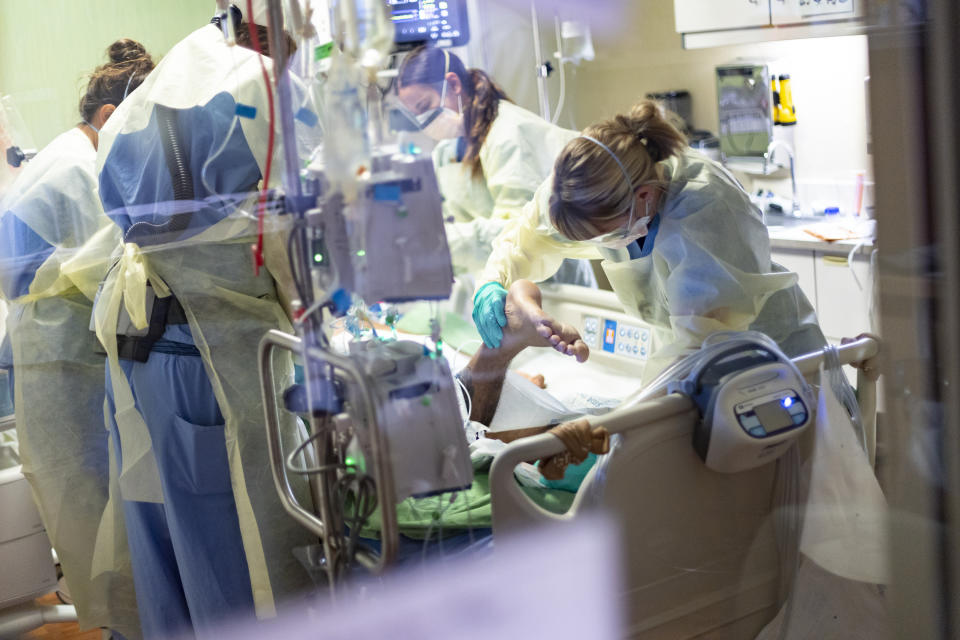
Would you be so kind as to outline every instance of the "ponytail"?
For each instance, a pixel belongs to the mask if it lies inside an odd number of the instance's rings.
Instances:
[[[662,107],[654,101],[645,100],[638,103],[628,112],[591,126],[584,131],[584,136],[589,136],[606,145],[610,152],[585,137],[578,137],[568,143],[556,160],[550,206],[550,221],[562,234],[572,240],[585,240],[595,236],[598,227],[622,215],[629,207],[638,187],[653,185],[666,188],[662,162],[681,154],[687,143],[685,136],[671,123]],[[629,185],[624,178],[623,168],[631,180]]]
[[[470,78],[470,90],[467,94],[472,96],[465,112],[465,127],[467,134],[467,143],[465,156],[463,161],[469,168],[471,175],[476,178],[483,178],[483,171],[479,156],[480,150],[499,111],[499,100],[509,100],[505,92],[490,76],[480,69],[473,68],[469,70]]]
[[[655,163],[679,154],[688,143],[687,139],[670,120],[668,114],[660,104],[651,100],[643,100],[632,107],[629,113],[615,116],[614,120],[624,135],[633,135],[644,147]]]

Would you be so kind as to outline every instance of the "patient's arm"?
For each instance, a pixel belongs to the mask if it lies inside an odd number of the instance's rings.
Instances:
[[[511,285],[505,304],[507,323],[503,330],[503,339],[499,348],[490,350],[483,344],[460,374],[472,397],[471,420],[489,425],[496,411],[499,402],[506,373],[513,358],[529,346],[548,346],[577,357],[582,362],[590,352],[575,330],[552,320],[540,309],[541,301],[539,288],[533,282],[522,280]]]
[[[510,362],[522,349],[515,346],[509,351],[502,346],[498,349],[491,349],[482,344],[468,364],[458,375],[471,394],[472,405],[470,419],[485,425],[490,424],[498,406],[503,384]],[[506,343],[507,330],[505,330],[504,343]]]
[[[575,356],[582,363],[590,353],[575,329],[552,320],[540,308],[540,289],[530,281],[520,280],[511,285],[506,301],[507,324],[503,330],[503,339],[499,348],[490,349],[482,345],[465,368],[460,373],[460,377],[471,394],[472,404],[470,419],[486,425],[490,424],[497,408],[507,370],[513,358],[526,348],[532,346],[547,346]]]

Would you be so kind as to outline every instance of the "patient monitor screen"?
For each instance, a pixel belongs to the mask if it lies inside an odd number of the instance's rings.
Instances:
[[[465,45],[469,38],[469,33],[465,0],[388,0],[392,20],[396,29],[395,41],[399,49],[411,48],[425,42],[444,47]]]

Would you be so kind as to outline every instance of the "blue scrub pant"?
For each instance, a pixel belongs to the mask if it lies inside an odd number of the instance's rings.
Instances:
[[[142,628],[145,638],[161,638],[193,632],[201,636],[213,635],[221,621],[253,615],[253,598],[232,488],[225,442],[223,419],[199,354],[193,346],[160,342],[145,363],[122,360],[121,365],[149,431],[160,474],[164,504],[124,501],[123,506]],[[106,381],[110,425],[118,448],[122,448],[115,420],[109,368]]]

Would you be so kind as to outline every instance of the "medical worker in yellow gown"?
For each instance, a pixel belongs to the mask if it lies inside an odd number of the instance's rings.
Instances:
[[[84,243],[98,233],[109,233],[110,222],[102,210],[97,191],[95,164],[98,133],[121,102],[142,83],[154,64],[141,44],[124,38],[108,48],[110,61],[94,70],[80,103],[81,123],[57,137],[26,165],[4,197],[0,211],[0,291],[11,309],[7,321],[13,357],[17,427],[23,471],[32,488],[46,530],[57,553],[82,628],[108,627],[128,638],[140,637],[130,563],[124,529],[111,525],[118,520],[105,513],[109,491],[108,433],[104,423],[104,360],[94,335],[89,329],[96,279],[106,273],[108,254],[88,261],[83,268],[94,286],[76,285],[64,267]],[[97,541],[102,522],[106,523],[98,546]]]
[[[797,276],[771,261],[768,233],[760,214],[738,182],[723,167],[689,148],[683,135],[668,121],[661,107],[650,101],[641,101],[629,111],[592,126],[566,144],[557,159],[551,175],[519,218],[511,221],[495,241],[475,296],[473,317],[487,346],[498,347],[506,319],[503,314],[507,286],[519,279],[541,281],[554,273],[565,257],[598,258],[625,311],[653,327],[654,340],[646,355],[651,357],[643,373],[647,380],[671,361],[699,347],[708,335],[720,331],[753,329],[771,336],[790,357],[821,348],[826,344],[812,307],[797,284]],[[583,344],[556,335],[553,320],[526,304],[554,348],[582,359]],[[594,347],[613,347],[613,341],[597,343]]]

